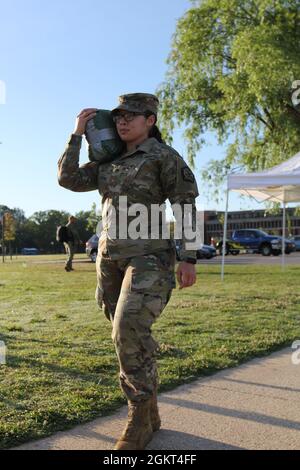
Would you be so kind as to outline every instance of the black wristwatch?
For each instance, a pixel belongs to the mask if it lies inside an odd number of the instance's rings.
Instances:
[[[181,261],[187,262],[192,264],[196,264],[197,263],[197,259],[190,257],[183,257]]]

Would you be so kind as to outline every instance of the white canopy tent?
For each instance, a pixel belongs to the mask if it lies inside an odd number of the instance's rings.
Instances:
[[[286,219],[285,212],[286,204],[290,202],[300,202],[300,152],[288,160],[267,170],[261,172],[241,174],[230,174],[227,178],[226,203],[224,226],[223,241],[226,240],[229,196],[229,191],[236,191],[242,194],[250,196],[261,202],[268,201],[280,202],[283,206],[282,252],[282,267],[284,267],[285,261],[285,223]],[[225,251],[226,243],[223,243],[222,256],[222,262],[221,279],[224,280]]]

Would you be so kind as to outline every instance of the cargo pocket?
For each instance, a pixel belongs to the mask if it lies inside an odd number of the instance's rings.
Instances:
[[[146,294],[145,293],[143,300],[143,304],[151,313],[152,318],[150,319],[150,323],[158,318],[161,313],[163,309],[163,300],[161,296],[160,295]]]
[[[170,300],[173,288],[171,288],[165,292],[161,292],[160,295],[149,294],[145,294],[143,300],[143,305],[150,311],[151,315],[150,324],[153,320],[155,322],[157,319],[161,314],[169,301]]]

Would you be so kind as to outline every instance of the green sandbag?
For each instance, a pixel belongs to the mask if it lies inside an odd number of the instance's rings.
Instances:
[[[112,119],[110,110],[99,109],[94,117],[88,121],[86,125],[85,136],[88,143],[88,156],[91,161],[100,161],[101,163],[108,162],[112,160],[122,153],[124,147],[124,143],[119,136],[114,122]]]

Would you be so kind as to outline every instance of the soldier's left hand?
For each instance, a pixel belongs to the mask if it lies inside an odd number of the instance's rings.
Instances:
[[[177,280],[179,284],[179,289],[186,287],[192,286],[196,281],[196,270],[195,265],[187,262],[182,261],[179,264],[176,272]]]

